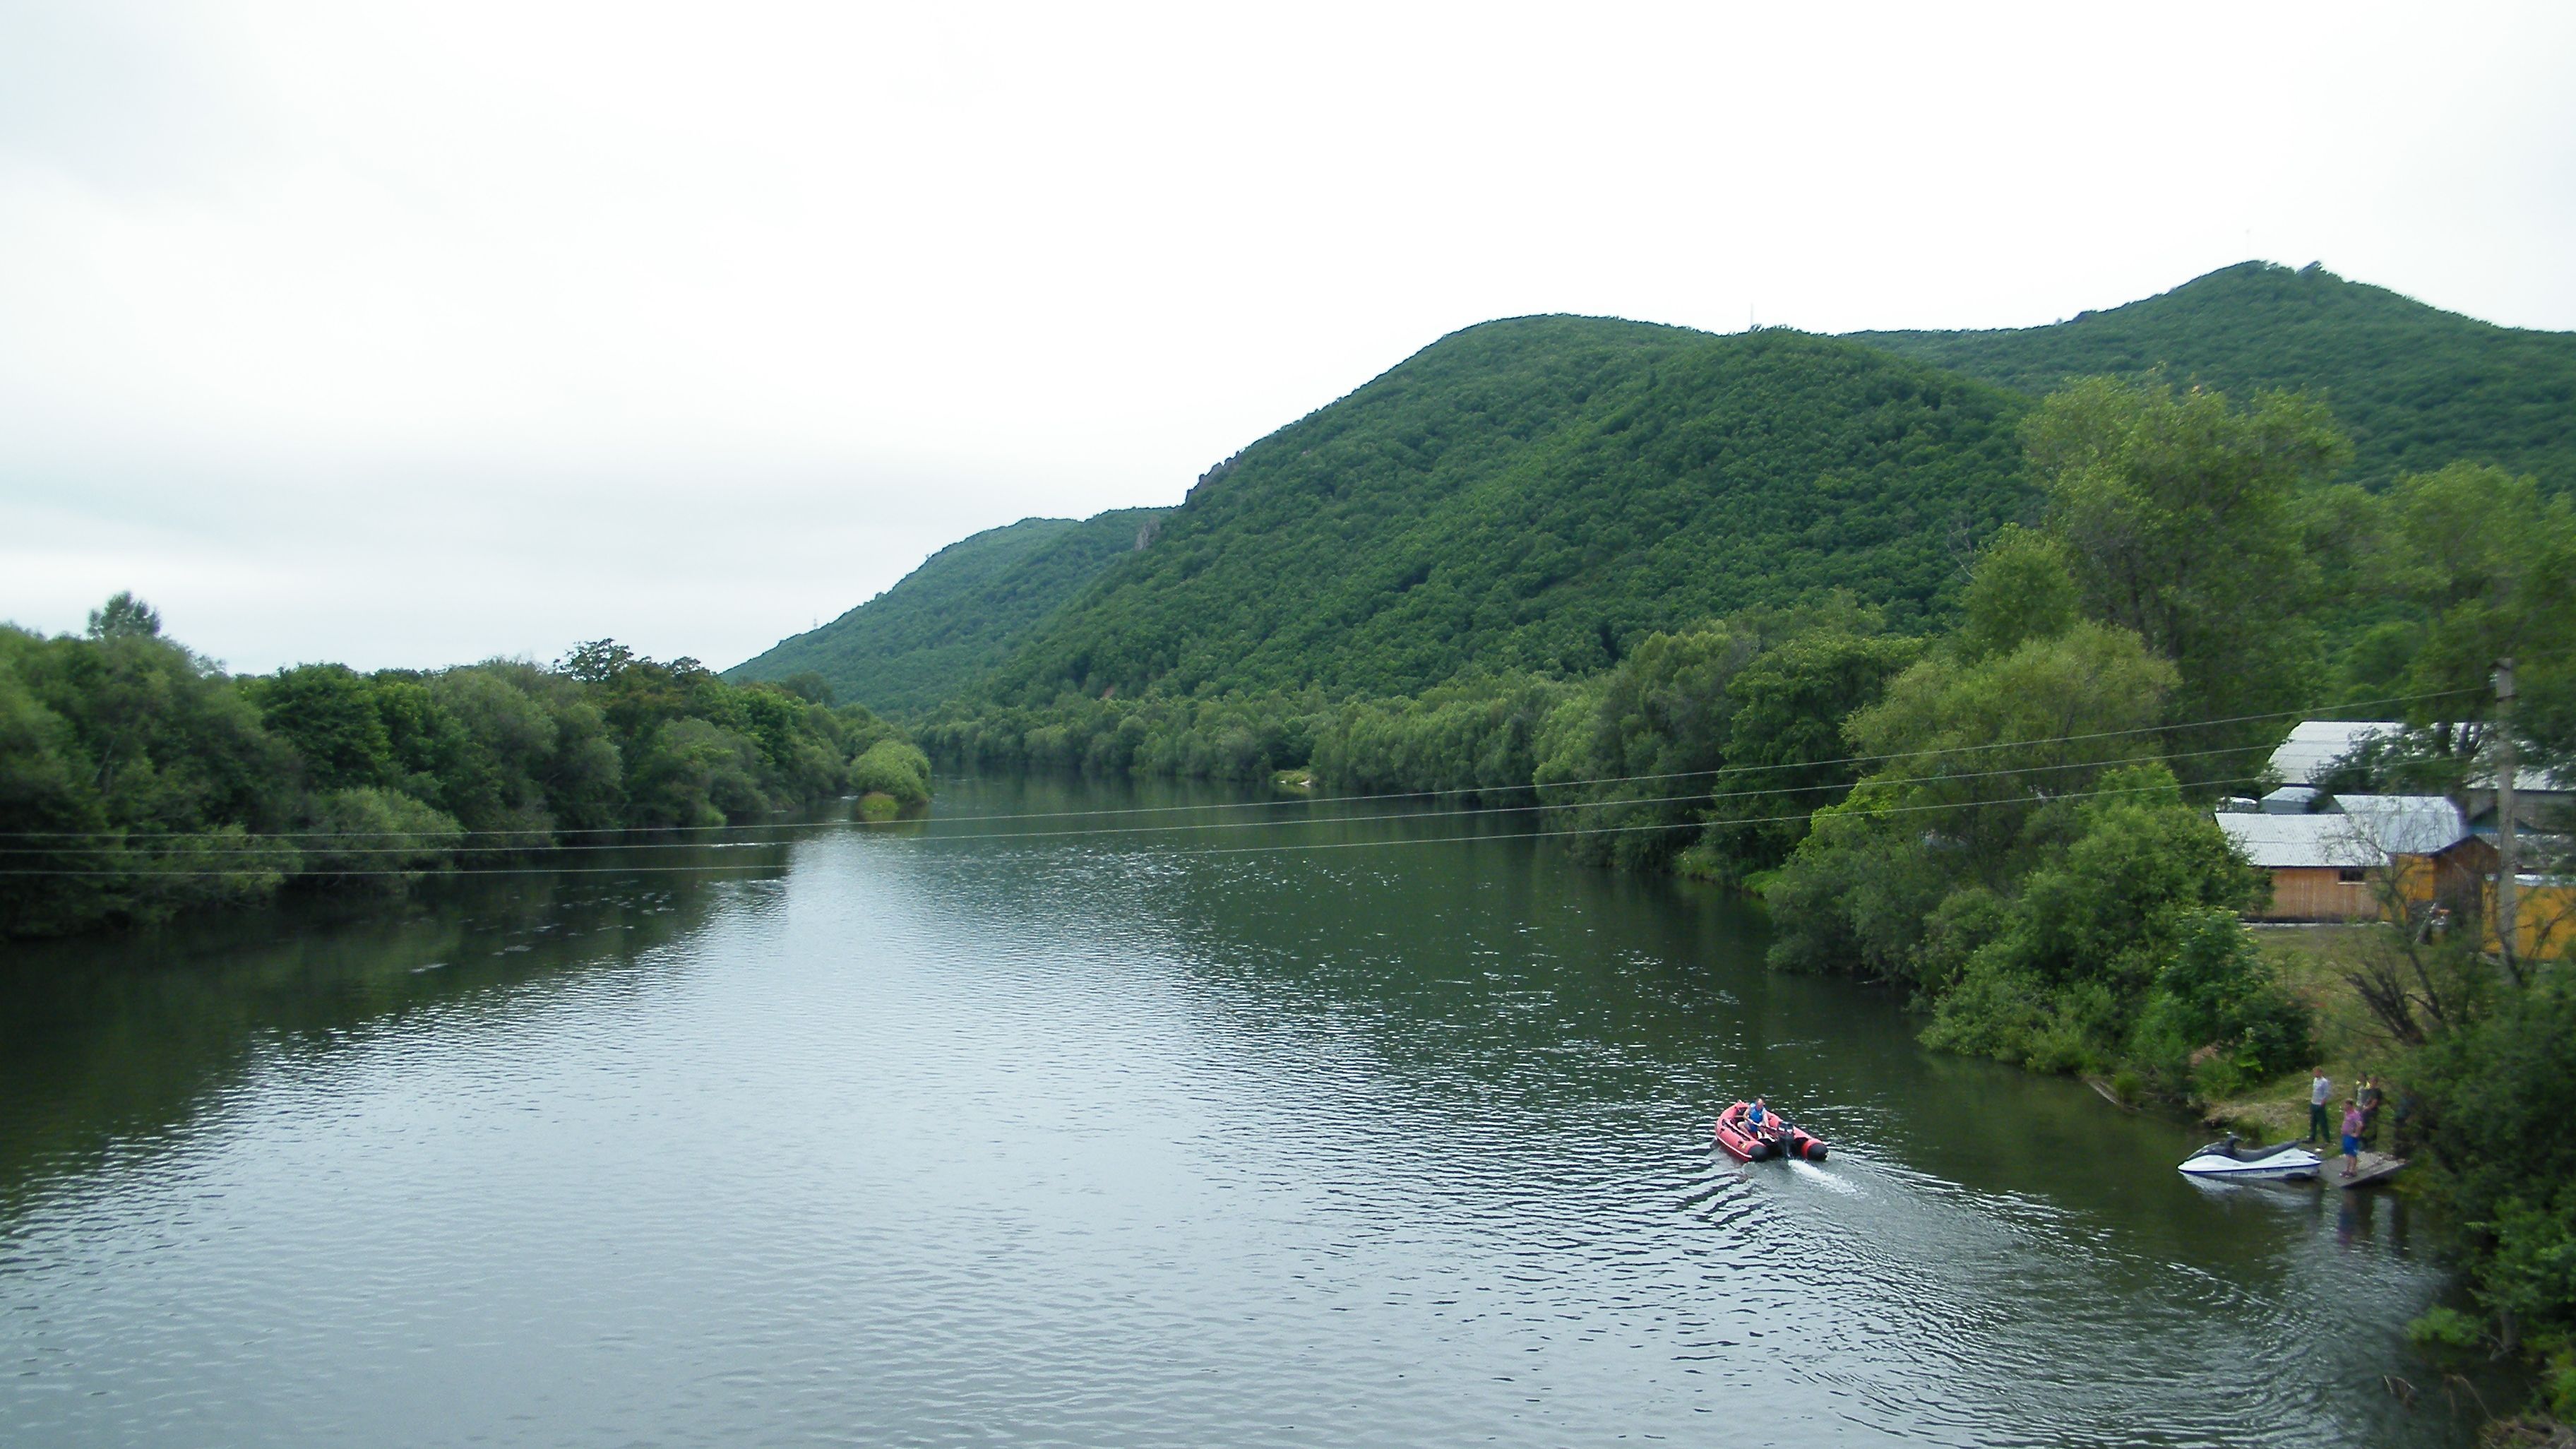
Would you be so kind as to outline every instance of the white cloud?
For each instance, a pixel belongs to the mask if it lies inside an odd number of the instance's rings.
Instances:
[[[334,3],[12,9],[0,36],[0,615],[59,629],[115,586],[151,596],[183,638],[244,668],[333,655],[364,666],[554,651],[598,632],[724,664],[873,593],[954,536],[1028,515],[1173,500],[1203,466],[1460,325],[1530,311],[1596,311],[1730,330],[1752,316],[1814,329],[2030,324],[2137,297],[2253,254],[2335,270],[2517,326],[2573,327],[2571,13],[2554,7],[2178,9],[1840,7],[1822,18],[1728,7],[1163,9]]]

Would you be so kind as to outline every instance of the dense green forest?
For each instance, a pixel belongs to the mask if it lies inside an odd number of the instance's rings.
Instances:
[[[1198,484],[1145,552],[1044,624],[974,696],[998,704],[1045,705],[1067,692],[1093,697],[1322,689],[1332,696],[1411,694],[1472,668],[1581,675],[1609,666],[1652,630],[1766,601],[1792,603],[1844,590],[1911,627],[1946,613],[1963,551],[2027,505],[2012,428],[2024,404],[2003,392],[1847,343],[1777,332],[1725,337],[1617,321],[1550,316],[1487,324],[1445,338],[1336,404],[1259,441]]]
[[[939,551],[890,589],[817,629],[785,639],[762,654],[722,672],[732,682],[782,681],[807,672],[818,676],[837,698],[858,702],[885,716],[905,717],[929,710],[1002,664],[1031,631],[1117,562],[1141,549],[1167,510],[1142,508],[1107,511],[1085,520],[1031,518],[972,536]]]
[[[2162,295],[2048,326],[1986,331],[1860,332],[1849,338],[2036,396],[2080,376],[2115,375],[2136,379],[2158,371],[2175,385],[2201,384],[2248,398],[2261,389],[2305,390],[2329,406],[2355,445],[2350,480],[2381,487],[2406,472],[2430,472],[2456,461],[2484,462],[2537,476],[2555,490],[2576,485],[2576,335],[2505,328],[2430,307],[2385,289],[2345,280],[2314,265],[2298,269],[2251,261],[2208,274]]]
[[[126,594],[93,613],[86,637],[51,637],[0,627],[0,934],[31,937],[154,920],[191,906],[262,900],[287,885],[383,888],[453,864],[503,861],[604,832],[718,825],[866,791],[896,805],[928,800],[928,762],[901,734],[860,706],[828,707],[815,680],[745,687],[725,683],[690,659],[656,663],[607,640],[586,644],[553,668],[504,660],[431,672],[304,665],[257,677],[232,677],[163,635],[157,614]]]

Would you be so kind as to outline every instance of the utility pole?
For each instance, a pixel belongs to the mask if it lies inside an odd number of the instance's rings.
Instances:
[[[2498,659],[2494,675],[2497,741],[2495,782],[2498,819],[2497,844],[2499,863],[2496,907],[2501,958],[2508,971],[2518,977],[2516,959],[2519,924],[2516,893],[2517,855],[2517,825],[2515,817],[2515,788],[2518,765],[2513,718],[2515,694],[2514,661],[2510,656]]]

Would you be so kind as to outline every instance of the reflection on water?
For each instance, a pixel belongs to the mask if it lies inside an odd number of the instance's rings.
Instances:
[[[1863,986],[1765,974],[1760,919],[1729,897],[1572,867],[1497,819],[1462,822],[1292,803],[1212,817],[1113,816],[1121,834],[1008,838],[1066,823],[969,818],[1215,799],[1090,785],[954,782],[926,825],[795,831],[722,880],[667,874],[502,877],[450,884],[401,909],[288,910],[119,940],[11,953],[0,1032],[0,1439],[10,1443],[513,1442],[1567,1443],[1649,1435],[1743,1443],[1828,1444],[1867,1430],[1955,1444],[2452,1444],[2469,1437],[2445,1406],[2400,1408],[2378,1378],[2404,1361],[2397,1328],[2438,1290],[2394,1199],[2300,1187],[2204,1193],[2171,1169],[2195,1138],[2184,1124],[2113,1111],[2080,1087],[1920,1051],[1896,1002]],[[1828,1163],[1736,1165],[1708,1147],[1715,1106],[1759,1089],[1833,1143]],[[1138,828],[1224,819],[1224,831]]]

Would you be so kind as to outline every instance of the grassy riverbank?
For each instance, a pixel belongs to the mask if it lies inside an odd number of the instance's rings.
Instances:
[[[2276,969],[2284,991],[2310,1013],[2314,1037],[2314,1065],[2323,1065],[2334,1082],[2337,1102],[2349,1095],[2366,1072],[2388,1079],[2396,1074],[2408,1051],[2368,1009],[2349,977],[2359,957],[2374,948],[2388,928],[2377,924],[2256,925],[2251,932]],[[2309,1075],[2302,1068],[2202,1105],[2208,1121],[2254,1140],[2272,1141],[2306,1134]]]

